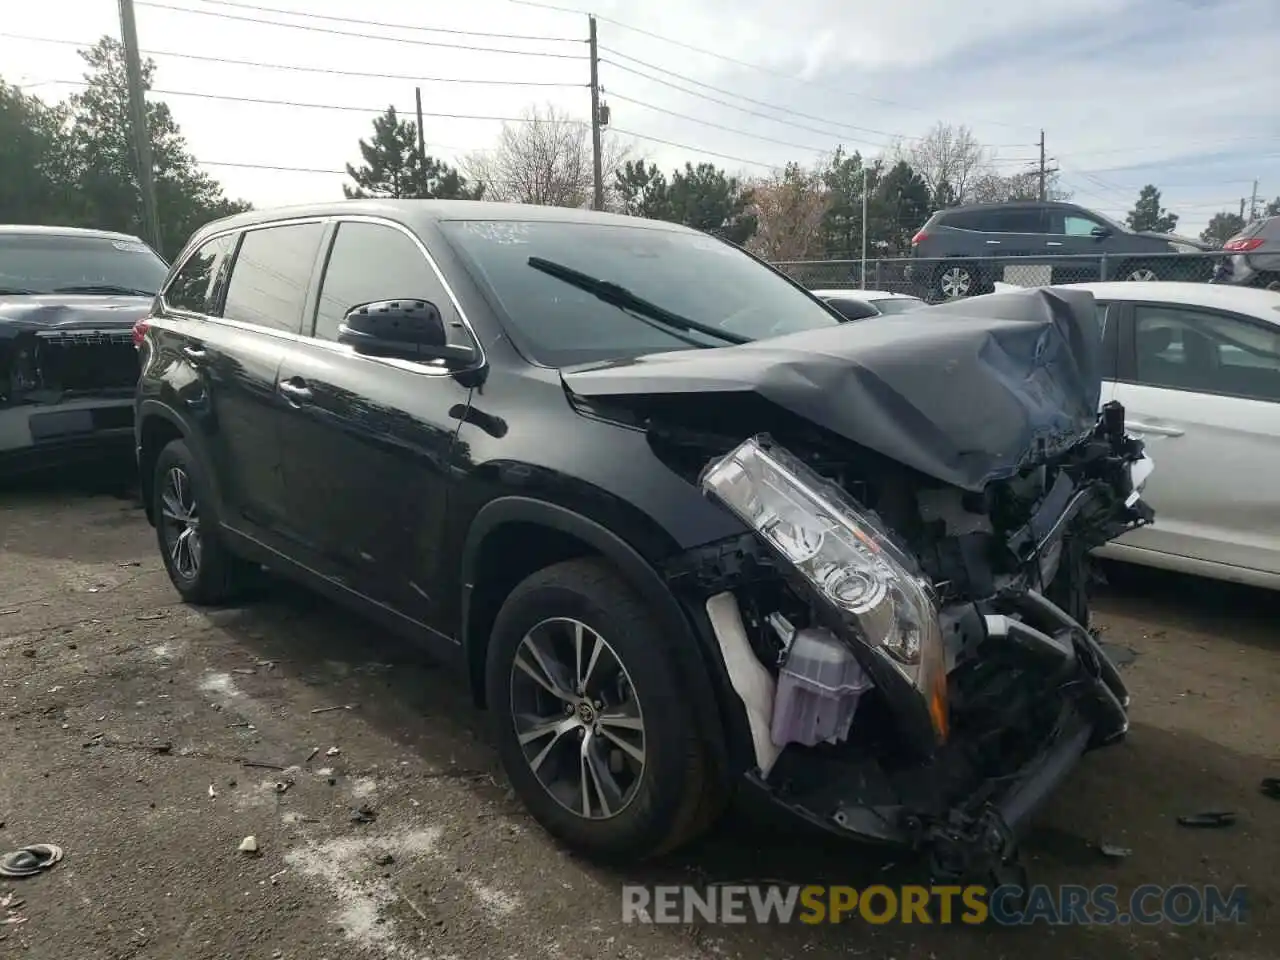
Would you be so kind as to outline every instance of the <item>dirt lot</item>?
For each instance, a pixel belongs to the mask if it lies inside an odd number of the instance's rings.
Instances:
[[[1090,756],[1056,797],[1026,849],[1035,882],[1248,885],[1250,923],[1240,926],[984,929],[848,924],[840,927],[646,926],[621,923],[621,884],[726,881],[881,883],[901,871],[860,849],[764,825],[750,811],[738,811],[706,841],[678,858],[626,874],[591,867],[556,848],[524,814],[505,787],[479,716],[451,676],[328,604],[283,587],[244,608],[203,613],[177,604],[142,514],[127,500],[81,491],[27,489],[0,491],[0,849],[44,841],[63,845],[67,857],[49,873],[0,886],[26,902],[0,916],[26,922],[0,926],[0,955],[67,960],[332,958],[769,958],[858,956],[924,960],[1036,956],[1041,960],[1128,958],[1274,958],[1280,938],[1280,804],[1258,792],[1262,777],[1280,774],[1280,598],[1173,578],[1144,576],[1110,588],[1098,604],[1107,639],[1137,654],[1126,671],[1134,696],[1132,736],[1124,745]],[[1225,807],[1239,816],[1227,830],[1190,830],[1176,825],[1178,814]],[[1127,859],[1106,860],[1098,842],[1131,848]],[[261,857],[236,852],[246,835],[257,836]],[[371,824],[350,819],[363,803],[377,815]]]

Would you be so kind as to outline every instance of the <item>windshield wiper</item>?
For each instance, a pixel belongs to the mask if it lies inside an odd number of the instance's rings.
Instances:
[[[654,320],[666,327],[680,331],[700,333],[730,344],[746,344],[751,339],[688,318],[664,308],[613,282],[596,278],[564,265],[532,255],[527,261],[529,266],[585,291],[610,304]]]
[[[111,294],[146,297],[153,297],[155,292],[111,284],[83,284],[79,285],[72,285],[56,288],[51,292],[74,294],[78,293],[89,294],[102,294],[107,295]]]
[[[34,295],[34,291],[15,287],[0,287],[0,295],[21,296]]]

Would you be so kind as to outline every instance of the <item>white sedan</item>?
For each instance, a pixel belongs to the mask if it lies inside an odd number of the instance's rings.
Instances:
[[[811,294],[825,301],[848,321],[865,319],[874,316],[900,313],[926,305],[922,299],[910,295],[885,291],[851,288],[811,290]]]
[[[1092,291],[1104,313],[1104,381],[1101,401],[1117,400],[1125,406],[1128,430],[1144,439],[1155,469],[1142,495],[1156,513],[1154,524],[1131,532],[1099,549],[1098,556],[1273,589],[1280,588],[1280,357],[1280,292],[1181,282],[1106,282],[1070,285]]]

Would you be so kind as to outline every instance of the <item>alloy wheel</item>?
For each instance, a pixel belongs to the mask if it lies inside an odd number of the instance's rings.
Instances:
[[[167,472],[161,496],[161,520],[163,528],[165,546],[173,569],[185,580],[192,581],[199,576],[202,552],[199,511],[190,477],[181,466],[173,466]]]
[[[1158,280],[1158,276],[1153,269],[1146,267],[1131,270],[1125,280],[1137,282],[1146,282]]]
[[[972,281],[969,272],[960,267],[953,267],[943,272],[939,281],[940,290],[947,299],[954,299],[966,296],[971,289]]]
[[[572,618],[550,618],[535,625],[521,640],[512,663],[510,681],[512,717],[517,738],[529,767],[545,790],[564,808],[584,819],[598,820],[616,817],[632,802],[644,778],[646,741],[643,712],[629,675],[613,647],[596,630]]]

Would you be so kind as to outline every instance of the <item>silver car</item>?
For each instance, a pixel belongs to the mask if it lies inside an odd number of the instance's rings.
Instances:
[[[1273,290],[1280,290],[1280,215],[1254,221],[1224,244],[1224,251],[1233,254],[1221,262],[1212,282],[1241,286],[1261,287]]]

